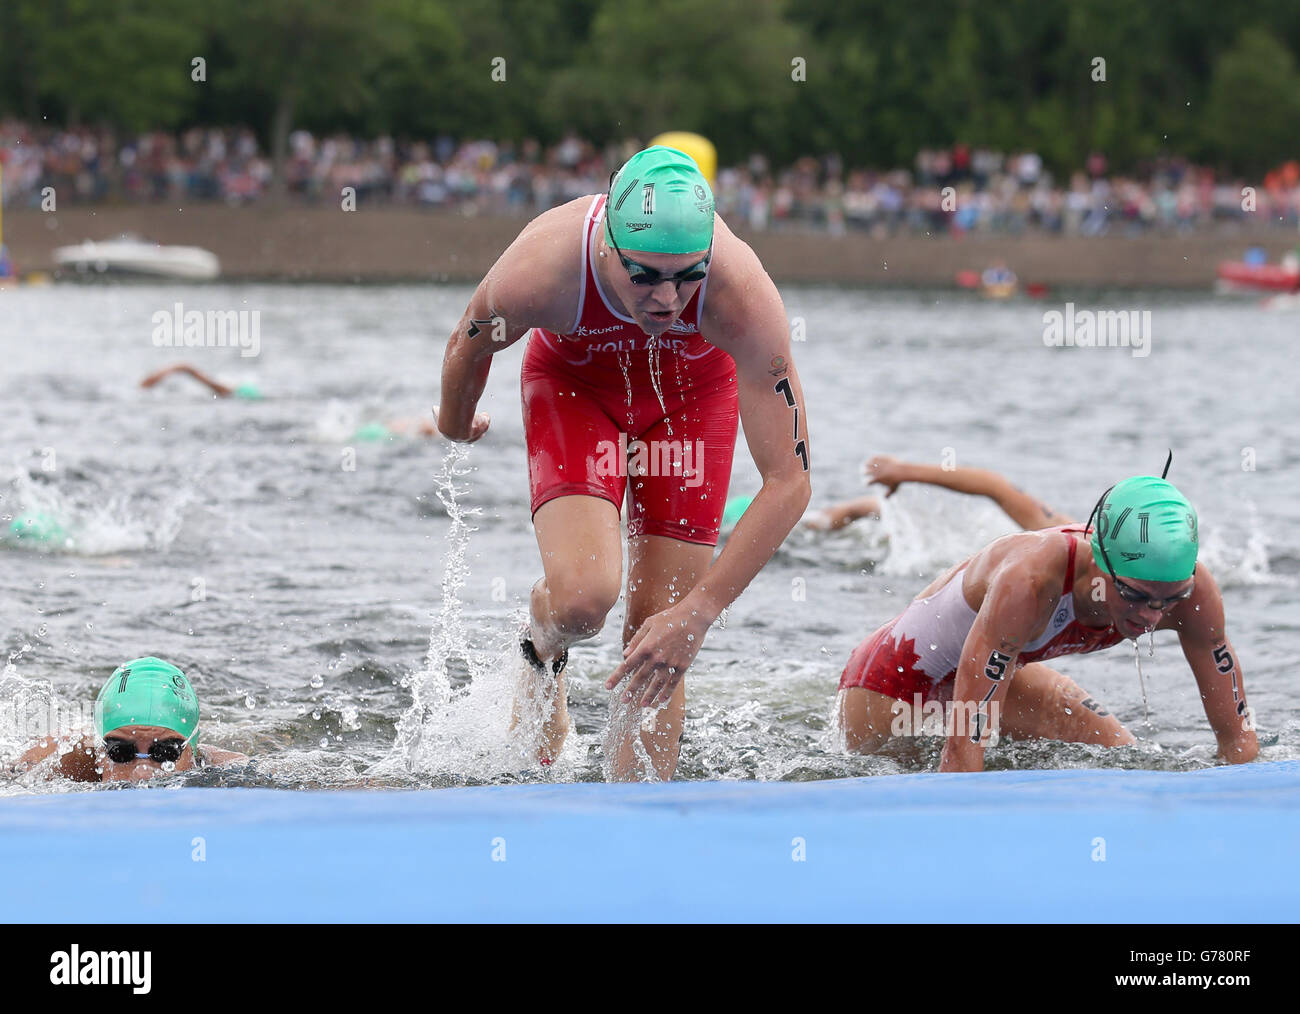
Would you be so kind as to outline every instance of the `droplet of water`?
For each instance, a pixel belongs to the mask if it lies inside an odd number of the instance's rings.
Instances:
[[[324,678],[320,673],[313,675],[310,681],[310,686],[314,689],[318,689],[322,687],[324,682]]]
[[[320,720],[322,712],[318,709],[317,709],[312,711],[312,718],[315,720]]]
[[[250,710],[254,709],[256,706],[256,701],[254,697],[250,692],[245,697],[244,703],[246,708]]]
[[[328,737],[322,737],[319,744],[321,748],[328,748]]]

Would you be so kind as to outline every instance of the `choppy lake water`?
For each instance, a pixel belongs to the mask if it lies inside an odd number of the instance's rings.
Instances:
[[[188,783],[286,787],[405,786],[600,778],[606,677],[619,659],[620,608],[601,636],[571,651],[570,706],[576,730],[553,774],[534,774],[507,732],[516,661],[512,644],[541,565],[528,516],[528,488],[518,389],[522,342],[497,356],[482,407],[494,416],[490,434],[467,450],[428,439],[355,440],[367,422],[422,416],[437,401],[443,343],[470,296],[469,287],[131,286],[0,289],[0,391],[8,416],[0,448],[0,522],[39,513],[62,530],[51,542],[0,547],[0,632],[9,664],[0,678],[0,706],[88,703],[116,664],[146,653],[168,658],[188,671],[202,699],[206,742],[251,753],[251,764],[189,775]],[[1224,589],[1228,619],[1258,723],[1265,761],[1300,756],[1300,724],[1285,679],[1296,646],[1300,438],[1295,402],[1300,316],[1182,294],[1072,294],[1079,308],[1151,310],[1151,350],[1046,348],[1043,313],[1065,302],[987,304],[962,295],[786,288],[782,295],[807,337],[792,347],[810,407],[815,507],[862,493],[861,462],[875,452],[998,469],[1057,508],[1084,517],[1102,489],[1128,474],[1158,471],[1172,446],[1174,479],[1199,508],[1204,557]],[[1013,526],[992,506],[933,489],[904,487],[876,520],[827,536],[797,530],[706,641],[688,678],[688,714],[679,779],[815,779],[933,769],[939,741],[880,758],[846,758],[826,734],[838,677],[851,649],[942,570]],[[990,768],[1098,766],[1186,769],[1214,764],[1214,741],[1175,636],[1163,633],[1144,662],[1147,719],[1130,646],[1059,663],[1138,734],[1139,746],[1115,751],[1059,744],[1004,743],[989,752]],[[260,310],[260,355],[242,358],[237,349],[155,347],[152,316],[181,302],[186,309]],[[217,400],[179,376],[150,391],[137,386],[145,373],[185,359],[231,383],[256,382],[265,401]],[[731,493],[753,493],[758,476],[740,440]],[[61,783],[9,780],[0,795],[72,788]],[[21,734],[0,728],[0,760],[25,746]],[[445,499],[465,514],[466,537],[455,535]]]

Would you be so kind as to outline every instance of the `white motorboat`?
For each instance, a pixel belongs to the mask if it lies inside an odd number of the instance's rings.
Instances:
[[[53,254],[56,264],[62,269],[70,269],[81,275],[120,274],[192,280],[216,279],[220,273],[219,259],[213,254],[201,248],[186,246],[164,246],[132,236],[122,236],[106,242],[86,241],[77,245],[57,248]]]

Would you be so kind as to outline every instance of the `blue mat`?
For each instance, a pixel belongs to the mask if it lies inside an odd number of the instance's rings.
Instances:
[[[1294,920],[1300,909],[1300,760],[1178,774],[1120,770],[1003,772],[975,776],[929,774],[805,783],[709,782],[638,785],[574,784],[403,792],[302,793],[255,789],[158,789],[66,794],[0,800],[0,918],[8,921],[142,923],[184,914],[185,921],[687,920],[1236,922]]]

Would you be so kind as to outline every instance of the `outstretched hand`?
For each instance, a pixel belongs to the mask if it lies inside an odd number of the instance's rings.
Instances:
[[[659,707],[668,703],[700,648],[709,624],[705,618],[679,604],[651,616],[641,625],[636,634],[624,650],[624,660],[605,683],[606,690],[614,690],[624,679],[628,680],[622,699],[639,707]]]
[[[906,479],[904,472],[904,463],[898,459],[888,455],[876,455],[863,465],[863,473],[870,484],[878,484],[886,487],[886,497],[892,496],[897,489]]]

